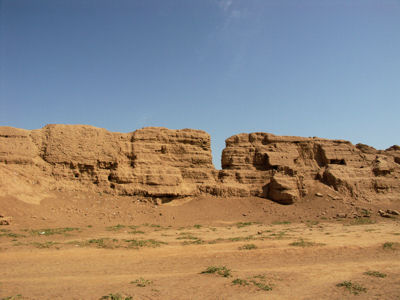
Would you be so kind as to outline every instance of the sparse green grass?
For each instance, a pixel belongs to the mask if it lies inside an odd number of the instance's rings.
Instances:
[[[246,279],[242,279],[238,278],[232,281],[233,286],[234,285],[247,286],[251,284],[258,288],[259,289],[264,291],[268,291],[272,290],[272,287],[265,282],[265,275],[255,275],[257,276],[250,277]]]
[[[359,217],[361,218],[356,218],[350,221],[348,225],[362,225],[375,224],[376,222],[376,221],[369,218],[363,217]]]
[[[197,229],[200,229],[202,226],[203,225],[197,224],[196,223],[193,227]]]
[[[123,228],[125,228],[125,225],[117,224],[118,225],[106,227],[106,230],[109,231],[117,231]]]
[[[20,242],[16,242],[12,244],[14,245],[12,246],[22,246],[26,244]]]
[[[59,244],[59,243],[51,241],[47,241],[49,242],[42,242],[44,243],[37,242],[33,242],[32,245],[37,248],[41,249],[50,248],[55,245]]]
[[[228,238],[228,240],[233,242],[240,241],[245,241],[257,239],[252,235],[248,235],[250,236],[238,237],[236,237]]]
[[[175,238],[179,240],[184,240],[183,245],[198,244],[203,244],[204,242],[203,240],[195,236],[194,236],[187,232],[182,232],[179,237]]]
[[[133,300],[133,297],[131,296],[124,296],[118,293],[115,294],[111,293],[107,295],[101,297],[100,300]]]
[[[12,300],[23,299],[23,298],[21,294],[18,294],[14,296],[9,296],[1,298],[1,300]]]
[[[21,237],[25,237],[25,235],[18,234],[10,232],[6,232],[1,234],[0,233],[0,237],[5,236],[3,237],[17,238]]]
[[[210,266],[205,270],[200,273],[203,274],[217,274],[223,277],[230,277],[231,275],[231,270],[226,267],[227,266]]]
[[[144,240],[129,239],[129,240],[124,239],[122,240],[107,238],[100,238],[96,239],[92,239],[84,241],[73,241],[66,243],[82,247],[94,246],[98,248],[107,249],[123,248],[132,249],[138,249],[144,247],[158,247],[162,245],[167,243],[160,241],[152,239]]]
[[[359,284],[354,282],[349,281],[345,281],[340,283],[339,283],[335,286],[339,287],[343,287],[351,293],[355,295],[357,295],[361,293],[362,292],[367,292],[367,289]]]
[[[244,245],[240,247],[239,246],[239,250],[248,250],[257,249],[257,246],[254,244],[246,244]]]
[[[287,225],[292,223],[289,221],[276,221],[271,223],[273,224],[271,225]]]
[[[317,225],[321,222],[314,220],[307,220],[305,224],[307,227],[312,227]]]
[[[249,282],[248,281],[243,279],[238,278],[232,281],[233,286],[234,285],[239,285],[244,286],[249,285]]]
[[[396,250],[400,249],[400,243],[396,242],[385,242],[383,245],[383,249],[388,250]]]
[[[109,249],[118,248],[118,244],[115,244],[119,241],[116,239],[105,238],[101,238],[99,239],[91,239],[87,241],[82,242],[81,246],[91,245],[95,245],[98,248]]]
[[[289,244],[290,246],[303,247],[304,247],[321,246],[325,244],[312,242],[308,241],[303,240],[305,239],[300,239],[300,240],[293,242]]]
[[[271,291],[272,289],[272,287],[262,282],[254,281],[256,280],[251,280],[250,282],[257,287],[262,290],[267,291]]]
[[[161,228],[161,225],[155,224],[144,223],[143,226],[145,226],[155,228]]]
[[[62,234],[67,235],[68,232],[74,231],[78,231],[80,229],[78,228],[73,228],[67,227],[65,228],[58,228],[44,229],[30,230],[29,232],[33,235],[42,235],[47,236],[51,235]]]
[[[152,281],[144,279],[144,278],[141,277],[135,280],[130,282],[132,284],[134,284],[139,287],[145,287],[153,283],[152,282]]]
[[[382,273],[378,271],[368,271],[364,273],[365,275],[381,278],[385,278],[387,275],[384,273]]]
[[[153,247],[151,248],[159,247],[163,244],[167,244],[168,243],[152,239],[144,240],[138,240],[133,239],[129,240],[124,240],[124,241],[129,243],[129,248],[135,248],[137,249],[143,247]]]
[[[248,236],[244,236],[225,238],[216,238],[218,239],[208,241],[208,244],[214,244],[224,242],[238,242],[242,241],[259,240],[263,240],[266,238],[262,236],[258,236],[250,235]]]
[[[198,244],[196,245],[204,244],[204,241],[200,239],[196,239],[198,240],[188,240],[183,242],[182,245],[193,245]]]
[[[263,281],[267,280],[266,279],[266,276],[263,274],[258,274],[260,275],[256,275],[251,278],[259,279]]]
[[[365,216],[363,217],[370,217],[371,216],[371,212],[369,210],[365,209],[361,209],[361,213]]]
[[[180,237],[179,235],[176,239],[181,240],[185,240],[187,239],[192,240],[196,240],[199,238],[195,236],[194,236],[188,232],[184,232],[180,233]]]
[[[132,234],[143,234],[146,232],[138,230],[134,230],[127,233]]]
[[[217,239],[216,239],[208,241],[208,244],[214,244],[225,241],[223,238],[219,238]]]
[[[274,239],[278,239],[278,240],[286,238],[286,232],[282,231],[281,231],[277,233],[273,233],[268,236],[270,238]]]
[[[237,228],[241,228],[255,224],[258,224],[255,222],[239,222],[235,224]]]
[[[254,276],[253,276],[250,281],[252,284],[261,290],[268,291],[272,290],[272,286],[266,283],[266,278],[265,274],[259,274]]]

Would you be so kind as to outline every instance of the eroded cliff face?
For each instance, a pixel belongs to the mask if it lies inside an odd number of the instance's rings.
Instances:
[[[306,195],[309,190],[314,190],[315,184],[322,183],[331,187],[345,196],[357,199],[375,200],[380,198],[391,199],[400,198],[400,166],[399,161],[400,147],[394,146],[384,151],[378,151],[371,147],[360,144],[356,146],[347,141],[341,140],[330,140],[318,138],[308,138],[284,136],[277,136],[267,133],[252,133],[235,135],[226,140],[226,147],[223,152],[222,159],[222,166],[230,178],[254,178],[250,194],[265,197],[286,204],[290,204]],[[239,184],[246,184],[252,180],[242,180]],[[261,184],[253,184],[257,181]]]
[[[212,162],[209,135],[203,131],[190,129],[174,130],[163,128],[144,128],[131,133],[115,133],[91,126],[71,125],[48,125],[41,129],[30,131],[7,127],[0,127],[0,151],[1,195],[8,194],[26,196],[39,189],[43,192],[54,190],[89,191],[122,195],[140,195],[156,197],[177,197],[197,194],[201,185],[207,182],[215,183],[215,171]]]
[[[400,194],[400,147],[394,146],[384,151],[378,151],[371,147],[360,144],[356,146],[346,141],[315,138],[285,137],[264,133],[239,134],[228,138],[222,157],[222,170],[215,170],[212,161],[209,135],[204,131],[188,129],[179,130],[151,127],[145,128],[129,133],[116,133],[86,125],[48,125],[39,130],[26,130],[8,127],[0,127],[0,196],[13,196],[28,202],[37,203],[53,191],[86,191],[116,195],[157,197],[165,200],[205,193],[220,196],[255,196],[267,198],[285,204],[300,200],[317,184],[323,184],[348,197],[365,199],[398,198]]]

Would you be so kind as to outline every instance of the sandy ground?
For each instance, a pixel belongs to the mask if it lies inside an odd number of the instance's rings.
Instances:
[[[141,199],[113,198],[85,195],[60,195],[60,197],[43,201],[41,205],[32,205],[9,198],[0,198],[0,207],[5,214],[13,217],[12,225],[0,226],[0,299],[102,299],[131,299],[213,299],[400,299],[400,218],[382,219],[374,212],[380,207],[398,209],[394,203],[382,203],[378,206],[366,203],[359,204],[322,198],[306,200],[302,203],[290,206],[283,206],[260,198],[236,199],[202,198],[176,200],[158,207]],[[369,209],[372,213],[370,218],[334,218],[339,213],[351,214],[361,209]],[[209,269],[211,273],[201,273]]]

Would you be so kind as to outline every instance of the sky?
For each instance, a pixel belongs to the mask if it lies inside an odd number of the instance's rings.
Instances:
[[[225,139],[241,132],[268,132],[279,135],[312,136],[345,139],[355,144],[361,142],[382,150],[400,142],[400,0],[107,0],[0,0],[0,126],[10,126],[28,129],[37,129],[51,123],[86,124],[119,132],[130,132],[146,126],[160,126],[173,129],[192,128],[204,130],[210,134],[214,164],[218,169]]]

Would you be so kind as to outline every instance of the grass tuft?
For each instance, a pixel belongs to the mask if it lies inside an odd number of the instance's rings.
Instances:
[[[204,242],[203,240],[195,236],[194,236],[187,232],[182,232],[179,237],[175,238],[178,240],[184,240],[183,245],[198,244],[203,244]]]
[[[244,245],[240,247],[239,246],[239,250],[248,250],[257,249],[257,246],[254,244],[246,244]]]
[[[368,271],[363,273],[366,275],[380,278],[385,278],[387,275],[384,273],[382,273],[378,271]]]
[[[152,282],[152,281],[144,279],[145,278],[140,277],[140,278],[130,282],[132,284],[136,284],[136,286],[141,287],[145,287],[153,283]]]
[[[319,221],[313,220],[307,220],[305,224],[307,227],[311,227],[315,226],[319,224]]]
[[[400,243],[396,242],[385,242],[383,245],[383,249],[388,250],[398,250],[400,247]]]
[[[238,278],[232,281],[233,286],[234,285],[239,285],[244,286],[249,285],[249,282],[248,281],[243,279]]]
[[[257,287],[258,288],[265,291],[271,291],[272,289],[272,287],[264,283],[253,280],[251,280],[251,283]]]
[[[360,218],[356,218],[351,221],[350,221],[349,225],[362,225],[375,224],[376,222],[376,221],[371,219],[367,217],[358,217]]]
[[[366,292],[367,290],[366,288],[357,283],[356,283],[349,281],[345,281],[340,283],[339,283],[335,286],[340,287],[344,287],[351,293],[355,295],[357,295],[361,292]]]
[[[130,240],[124,240],[124,241],[129,243],[129,248],[134,248],[149,247],[156,248],[154,247],[159,247],[163,244],[167,244],[168,243],[152,239],[144,240],[138,240],[132,239]]]
[[[9,296],[1,298],[1,300],[12,300],[23,299],[21,294],[18,294],[14,296]]]
[[[118,293],[116,294],[109,293],[111,294],[106,295],[101,297],[100,300],[133,300],[133,297],[131,296],[124,296]]]
[[[118,225],[106,227],[106,230],[111,231],[117,231],[123,228],[125,228],[125,226],[120,224],[116,224]]]
[[[50,248],[55,245],[59,243],[56,242],[50,241],[41,243],[37,242],[33,242],[32,245],[37,248],[42,249]]]
[[[239,222],[235,224],[237,228],[241,228],[255,224],[258,224],[255,222]]]
[[[303,247],[320,246],[324,245],[325,244],[312,242],[308,241],[303,240],[305,239],[301,239],[295,242],[293,242],[289,244],[290,246]]]
[[[230,277],[231,275],[231,270],[227,268],[225,267],[227,266],[210,266],[205,270],[200,273],[203,274],[217,274],[223,277]]]
[[[14,238],[25,237],[25,235],[18,234],[10,232],[7,232],[0,234],[0,237],[4,236],[7,237]]]
[[[138,230],[134,230],[127,233],[132,234],[143,234],[146,232]]]
[[[276,221],[271,223],[273,224],[271,225],[287,225],[292,223],[289,221]]]

